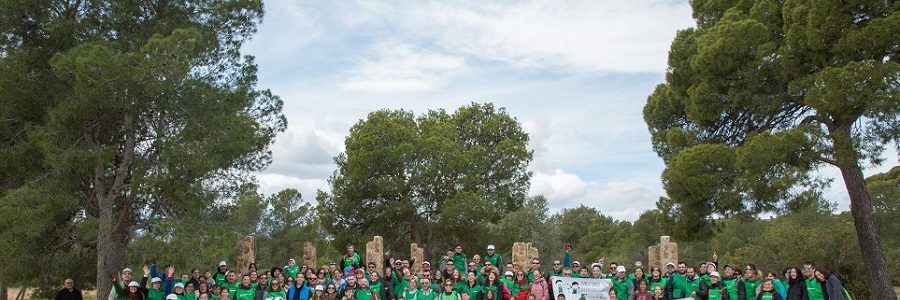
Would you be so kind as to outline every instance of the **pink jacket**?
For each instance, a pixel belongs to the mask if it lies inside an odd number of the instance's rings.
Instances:
[[[548,282],[542,277],[538,277],[532,282],[530,290],[531,294],[535,295],[536,300],[550,300],[549,289]]]

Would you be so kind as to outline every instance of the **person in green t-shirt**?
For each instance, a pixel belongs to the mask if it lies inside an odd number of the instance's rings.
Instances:
[[[430,279],[426,278],[422,278],[420,282],[421,288],[417,296],[416,300],[434,300],[437,296],[437,292],[433,290]]]
[[[453,255],[451,258],[452,262],[453,261],[455,266],[459,268],[463,268],[468,265],[467,264],[467,257],[463,250],[462,246],[460,244],[456,244],[454,247],[454,251]],[[496,266],[498,265],[493,265]]]
[[[269,286],[269,287],[265,294],[265,300],[284,300],[287,298],[285,290],[282,287],[282,285],[279,279],[273,279]]]
[[[254,300],[255,296],[256,289],[251,285],[250,276],[248,275],[243,275],[241,278],[241,282],[234,294],[234,300]]]
[[[658,286],[664,293],[668,284],[669,278],[662,277],[662,270],[658,267],[652,267],[650,272],[651,276],[647,281],[649,284],[648,289],[653,296],[655,290]]]
[[[359,288],[356,290],[354,300],[379,300],[378,296],[377,291],[370,286],[369,282],[365,278],[358,281]]]
[[[487,254],[482,259],[486,262],[488,261],[492,263],[492,265],[500,267],[504,265],[501,253],[496,252],[494,245],[487,245]],[[481,265],[476,265],[476,270],[481,268]],[[504,269],[500,271],[505,271]]]
[[[612,279],[613,289],[618,299],[628,299],[634,291],[634,287],[632,283],[632,280],[628,280],[626,274],[626,270],[624,266],[617,266],[616,273],[616,278]]]
[[[820,282],[820,281],[815,278],[815,265],[809,262],[807,262],[803,267],[802,271],[805,278],[806,293],[809,300],[825,300],[824,292],[824,288]]]
[[[735,274],[734,266],[727,264],[724,267],[724,278],[720,278],[721,283],[724,284],[726,291],[729,295],[729,298],[737,300],[744,299],[747,297],[745,288],[743,282],[740,277]]]
[[[406,283],[405,287],[398,295],[402,298],[408,300],[417,300],[418,298],[419,291],[418,287],[418,283],[419,279],[415,276],[411,276],[406,279]]]
[[[165,292],[162,289],[162,281],[159,277],[155,277],[151,279],[151,287],[148,291],[148,300],[164,300],[166,296]]]
[[[454,286],[454,285],[453,281],[448,279],[443,282],[443,292],[438,295],[438,299],[436,300],[460,300],[458,293],[453,290]]]
[[[355,247],[351,244],[348,244],[346,250],[347,251],[344,255],[341,260],[340,269],[342,272],[348,268],[356,269],[360,267],[360,263],[361,259],[359,254],[355,251]]]

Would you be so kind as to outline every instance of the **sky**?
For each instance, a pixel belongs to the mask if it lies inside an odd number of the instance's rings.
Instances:
[[[385,108],[410,110],[417,114],[441,108],[451,111],[472,102],[490,102],[505,109],[520,122],[530,137],[529,147],[533,150],[531,193],[545,195],[553,212],[583,204],[614,218],[633,221],[665,194],[660,179],[664,165],[651,148],[650,139],[641,111],[653,88],[664,80],[668,50],[677,30],[694,26],[687,0],[485,1],[388,1],[376,0],[319,1],[265,0],[266,13],[258,32],[242,51],[255,57],[259,68],[259,87],[270,89],[282,98],[289,127],[273,143],[273,164],[256,176],[262,192],[269,194],[287,188],[297,188],[307,201],[314,202],[317,189],[328,191],[327,179],[337,169],[332,158],[344,150],[343,142],[352,125],[365,118],[369,112]],[[838,179],[824,194],[843,210],[849,209],[847,193]],[[885,165],[868,167],[866,174],[882,172],[897,164],[897,153],[891,152]],[[821,176],[835,178],[840,174],[834,169],[822,169]]]

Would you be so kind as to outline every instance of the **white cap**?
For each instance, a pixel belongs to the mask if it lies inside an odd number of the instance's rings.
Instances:
[[[139,283],[135,281],[131,281],[128,285],[128,287],[139,287],[140,285]]]
[[[598,267],[602,266],[598,263],[592,263],[591,268]]]
[[[175,288],[180,288],[178,287],[184,288],[184,284],[180,282],[179,282],[175,284],[174,287]]]
[[[127,268],[123,269],[121,273],[123,274],[126,273],[133,273],[133,272],[130,268]]]
[[[176,294],[169,294],[166,298],[166,300],[178,300],[178,298]]]
[[[637,267],[641,267],[642,266],[642,262],[640,261],[635,261],[634,265]]]
[[[315,288],[316,291],[324,291],[324,287],[321,285],[316,285]]]
[[[626,272],[626,270],[624,266],[617,266],[616,271],[618,273],[622,273]]]
[[[487,248],[487,250],[495,250],[495,246],[493,245],[488,245]]]
[[[151,279],[151,283],[161,282],[161,278],[157,277],[155,277]]]
[[[426,265],[431,265],[430,262],[426,261],[425,261],[421,264],[425,265],[428,264]]]
[[[714,277],[712,276],[719,278],[720,276],[719,272],[715,271],[714,271],[709,274],[710,277]]]
[[[290,257],[289,262],[296,262],[295,259],[291,258]]]
[[[672,262],[668,262],[666,266],[668,267],[669,266],[674,266],[676,265]]]
[[[226,261],[221,261],[218,266],[221,267],[221,266],[225,266],[227,265]]]
[[[575,261],[571,263],[572,265],[576,264],[580,265],[582,264],[578,261]]]
[[[515,274],[511,271],[506,271],[505,274],[505,276],[512,276]]]

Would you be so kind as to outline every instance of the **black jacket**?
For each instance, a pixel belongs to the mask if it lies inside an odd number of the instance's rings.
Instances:
[[[74,289],[70,291],[69,290],[64,288],[61,290],[55,295],[54,300],[83,300],[82,294],[80,290],[76,288],[72,288]]]
[[[804,280],[799,279],[797,280],[789,281],[787,293],[787,300],[808,300],[806,285]]]

